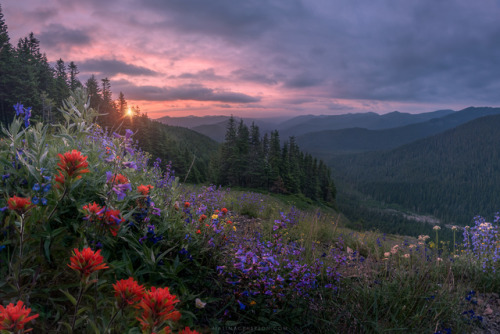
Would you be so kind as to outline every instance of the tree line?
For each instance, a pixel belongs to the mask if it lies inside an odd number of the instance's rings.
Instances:
[[[254,123],[249,127],[241,120],[238,125],[232,116],[228,122],[224,143],[220,147],[218,154],[211,161],[211,177],[214,182],[224,185],[246,187],[262,189],[277,193],[290,194],[302,194],[309,198],[333,204],[336,194],[336,189],[329,170],[325,163],[300,150],[293,136],[282,144],[277,130],[261,136],[259,128]]]

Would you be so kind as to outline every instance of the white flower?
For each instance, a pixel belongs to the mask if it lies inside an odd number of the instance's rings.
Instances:
[[[406,253],[408,254],[404,254],[404,258],[410,258],[410,254]]]
[[[454,231],[458,230],[458,226],[454,225],[450,228]]]
[[[206,303],[201,301],[199,298],[196,298],[195,301],[195,306],[200,309],[204,308],[206,304]]]
[[[437,225],[432,228],[435,230],[440,230],[441,228],[441,227]]]

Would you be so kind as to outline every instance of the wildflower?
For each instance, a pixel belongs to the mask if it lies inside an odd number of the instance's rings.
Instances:
[[[199,228],[196,232],[197,234],[201,234],[201,230]]]
[[[17,333],[21,331],[20,333],[26,333],[31,331],[33,329],[24,330],[24,326],[30,321],[39,317],[39,314],[36,314],[29,316],[31,312],[31,308],[25,308],[23,301],[18,301],[15,306],[12,302],[5,307],[0,304],[0,330],[5,331]]]
[[[199,218],[199,222],[200,222],[204,221],[207,217],[205,214],[202,214]]]
[[[129,181],[127,177],[121,174],[117,174],[113,175],[110,171],[106,173],[107,177],[107,183],[118,184],[125,184],[129,183]]]
[[[77,180],[81,178],[83,174],[90,172],[88,168],[87,156],[82,156],[81,152],[76,150],[72,150],[64,153],[65,154],[58,154],[61,161],[57,164],[59,168],[59,175],[56,176],[55,179],[59,184],[64,185],[67,179],[73,179]]]
[[[87,278],[89,275],[98,270],[109,268],[104,262],[103,264],[103,258],[101,254],[100,256],[101,249],[96,252],[86,246],[81,252],[75,248],[73,252],[74,255],[70,258],[71,264],[68,264],[69,267],[76,271],[80,272],[81,278]]]
[[[442,258],[437,257],[439,258],[435,259],[438,261],[436,262],[442,262]]]
[[[190,207],[190,203],[186,201],[184,204],[185,209],[186,208],[189,208]]]
[[[441,227],[437,225],[433,227],[433,230],[437,230],[436,231],[441,229]]]
[[[26,198],[15,196],[12,197],[7,200],[8,204],[8,208],[18,213],[19,214],[23,214],[34,205],[32,203],[30,199],[31,198]]]
[[[141,185],[137,187],[137,193],[138,191],[141,195],[145,196],[149,195],[149,191],[154,188],[152,185],[142,185],[141,183]]]
[[[153,287],[148,291],[144,295],[138,306],[142,311],[141,317],[137,318],[141,324],[143,331],[156,329],[162,327],[166,321],[178,321],[181,316],[180,312],[174,309],[174,304],[179,302],[176,296],[169,293],[169,288],[159,288]]]
[[[255,301],[256,300],[252,300],[250,303],[250,306],[253,306],[257,304]]]
[[[104,223],[108,226],[109,230],[113,236],[116,236],[121,224],[121,223],[125,222],[125,219],[121,218],[120,215],[121,214],[119,210],[107,210],[104,215]]]
[[[122,162],[122,165],[126,168],[130,168],[136,170],[138,169],[137,165],[135,161],[128,161],[126,162]]]
[[[215,213],[214,216],[213,214],[211,218],[213,219],[217,219],[218,217],[217,213],[216,215]]]
[[[112,175],[111,171],[106,173],[107,177],[107,183],[111,183],[112,187],[112,190],[116,193],[117,197],[117,200],[122,200],[124,199],[126,195],[125,191],[130,191],[132,188],[127,177],[121,174]]]
[[[199,298],[196,298],[195,301],[195,305],[196,307],[201,309],[205,307],[206,305],[206,303],[201,301]]]
[[[25,108],[24,107],[22,104],[18,103],[15,106],[14,104],[14,108],[16,112],[16,116],[23,116],[24,118],[24,124],[26,128],[29,127],[30,123],[31,111],[32,108],[31,107]]]
[[[83,206],[83,209],[87,214],[84,219],[86,220],[93,221],[94,218],[100,219],[102,218],[103,208],[94,202],[92,203],[94,204],[88,204]]]
[[[394,245],[391,250],[392,255],[393,254],[396,254],[398,251],[399,245]]]
[[[228,209],[226,208],[222,208],[221,211],[223,215],[226,215],[228,211]]]
[[[391,254],[391,252],[385,252],[384,255],[384,257],[388,258]]]
[[[404,254],[403,257],[406,258],[410,258],[410,254],[406,253],[408,254]]]
[[[130,276],[127,280],[123,279],[116,282],[117,283],[112,285],[115,291],[115,297],[118,303],[122,309],[126,306],[136,304],[140,302],[144,294],[144,286],[140,285]]]
[[[452,231],[454,231],[458,230],[458,226],[454,225],[451,227]]]

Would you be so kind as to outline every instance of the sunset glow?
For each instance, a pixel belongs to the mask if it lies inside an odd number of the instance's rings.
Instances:
[[[500,87],[498,58],[500,47],[496,41],[500,6],[498,1],[486,0],[479,6],[470,1],[459,0],[451,4],[426,0],[395,5],[392,1],[331,3],[318,0],[274,1],[268,3],[257,0],[246,1],[244,5],[234,2],[193,0],[185,1],[93,1],[28,0],[21,2],[9,1],[1,3],[12,44],[32,31],[41,42],[41,47],[52,64],[61,57],[67,64],[72,60],[78,65],[80,82],[85,82],[93,73],[98,80],[106,77],[110,79],[114,99],[121,90],[130,105],[137,105],[151,117],[194,115],[236,115],[247,117],[294,116],[302,114],[336,114],[371,111],[385,113],[396,110],[415,113],[440,109],[458,109],[472,105],[498,105]]]

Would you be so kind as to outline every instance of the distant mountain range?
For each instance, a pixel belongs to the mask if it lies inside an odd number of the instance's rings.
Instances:
[[[470,107],[459,111],[450,113],[449,111],[439,111],[432,113],[428,113],[418,118],[413,118],[413,120],[428,118],[434,115],[438,117],[409,125],[380,130],[372,130],[365,128],[349,128],[338,130],[330,130],[314,132],[303,135],[298,135],[296,139],[299,146],[305,151],[324,158],[332,154],[343,153],[350,153],[379,150],[385,150],[394,148],[430,136],[437,134],[460,125],[477,118],[489,115],[500,114],[500,108],[492,108],[486,107],[478,108]],[[387,124],[397,124],[396,119],[400,118],[400,123],[408,122],[410,118],[406,116],[402,117],[392,113],[390,114],[382,115],[383,119],[389,120]],[[373,122],[372,126],[376,125],[381,126],[381,122]]]
[[[309,133],[330,130],[336,130],[350,128],[361,128],[373,130],[387,129],[404,126],[410,124],[422,122],[435,118],[439,118],[454,113],[454,110],[440,110],[438,111],[416,114],[403,113],[395,111],[387,114],[380,115],[372,112],[368,113],[348,114],[324,116],[305,116],[297,117],[281,124],[279,129],[280,133],[283,137],[298,136]]]
[[[297,136],[308,133],[326,130],[334,130],[348,128],[362,128],[374,130],[393,128],[441,117],[454,113],[454,110],[440,110],[438,111],[417,114],[401,113],[397,111],[381,115],[372,112],[366,113],[355,113],[339,115],[304,115],[285,120],[278,118],[242,118],[245,124],[248,126],[253,122],[260,128],[261,132],[269,132],[275,130],[279,130],[281,138],[287,138],[290,136]],[[227,123],[230,116],[205,116],[199,117],[195,116],[177,117],[171,117],[167,116],[155,120],[171,126],[177,126],[189,128],[208,136],[217,141],[222,142],[226,131]],[[238,123],[241,118],[235,117]]]

